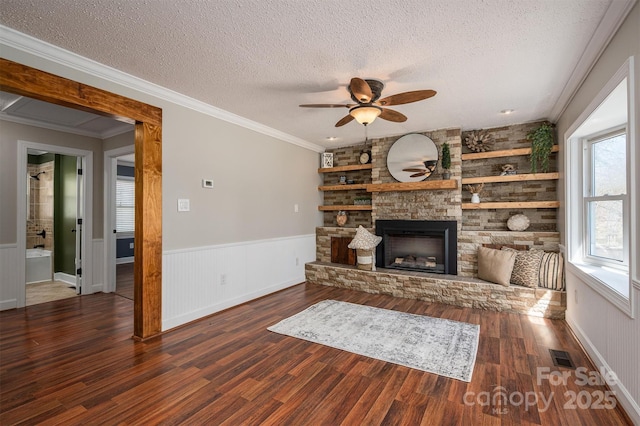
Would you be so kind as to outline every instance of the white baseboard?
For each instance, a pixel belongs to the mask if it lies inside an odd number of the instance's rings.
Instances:
[[[602,356],[581,328],[568,317],[566,321],[582,345],[597,367],[601,367],[608,373],[615,373]],[[640,425],[640,407],[623,384],[618,380],[614,385],[609,386],[615,393],[616,398],[625,411],[636,425]]]
[[[76,276],[61,272],[58,272],[54,273],[54,280],[56,281],[60,281],[73,286],[75,287],[76,283]]]
[[[179,326],[190,322],[216,313],[224,310],[258,298],[293,286],[302,283],[299,281],[295,282],[288,282],[284,283],[240,296],[212,305],[163,321],[162,330],[166,331]]]
[[[14,309],[17,308],[17,300],[15,299],[11,299],[7,300],[4,300],[0,301],[0,310]]]
[[[132,256],[130,257],[126,257],[116,258],[116,264],[122,264],[133,263],[134,261],[134,257]]]

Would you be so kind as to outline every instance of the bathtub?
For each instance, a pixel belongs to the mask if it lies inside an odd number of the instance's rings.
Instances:
[[[52,253],[50,250],[38,249],[26,249],[26,282],[27,284],[53,280],[52,279]]]

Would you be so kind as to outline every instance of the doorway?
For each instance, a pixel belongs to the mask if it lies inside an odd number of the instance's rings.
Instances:
[[[135,140],[136,162],[140,166],[136,168],[136,198],[141,201],[136,204],[136,219],[139,225],[136,229],[136,259],[135,274],[136,278],[134,308],[134,339],[145,339],[158,335],[162,330],[162,154],[162,109],[129,98],[32,68],[0,57],[1,81],[2,90],[69,107],[112,117],[126,122],[135,123]],[[24,174],[18,174],[19,183],[24,187]],[[18,257],[18,266],[24,266],[24,260]],[[90,211],[86,211],[86,219],[91,218]]]
[[[93,163],[91,151],[82,150],[27,141],[18,141],[18,199],[25,201],[18,203],[18,251],[25,258],[24,268],[18,268],[19,288],[17,302],[18,307],[84,294],[92,293],[91,280],[83,280],[84,274],[93,270],[91,243],[92,239],[92,191],[85,191],[92,186]]]
[[[105,220],[105,291],[112,292],[134,301],[135,237],[135,169],[135,155],[133,146],[126,146],[104,152],[105,183],[104,192]]]

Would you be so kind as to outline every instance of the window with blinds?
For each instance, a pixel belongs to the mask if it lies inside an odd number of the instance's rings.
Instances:
[[[116,229],[118,233],[133,232],[135,228],[135,183],[133,179],[121,176],[118,176],[116,182]]]

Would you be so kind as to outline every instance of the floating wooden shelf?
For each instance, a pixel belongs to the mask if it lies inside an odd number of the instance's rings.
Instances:
[[[458,181],[454,179],[447,180],[438,180],[414,182],[401,182],[377,184],[367,184],[367,192],[379,192],[402,191],[425,190],[437,190],[456,189],[458,186]]]
[[[347,211],[372,211],[372,205],[329,205],[327,206],[318,206],[318,211],[338,211],[342,210]]]
[[[535,201],[531,202],[492,202],[470,203],[462,203],[462,209],[516,209],[539,208],[558,208],[560,204],[559,201]]]
[[[318,190],[323,191],[330,191],[353,190],[362,190],[367,189],[368,184],[340,184],[336,185],[328,185],[318,186]]]
[[[341,172],[361,170],[368,170],[372,169],[372,164],[357,164],[355,165],[338,166],[330,168],[319,168],[317,173],[324,173]]]
[[[527,155],[531,154],[531,148],[516,148],[518,149],[502,150],[485,152],[475,153],[470,153],[462,154],[460,158],[464,161],[467,160],[471,160],[491,158],[507,157],[523,155]],[[551,152],[558,152],[559,148],[558,145],[554,145]]]
[[[545,173],[523,174],[500,176],[488,176],[478,177],[462,178],[462,184],[490,183],[495,182],[512,182],[523,181],[546,180],[555,180],[559,179],[559,173],[555,172],[551,173]]]

